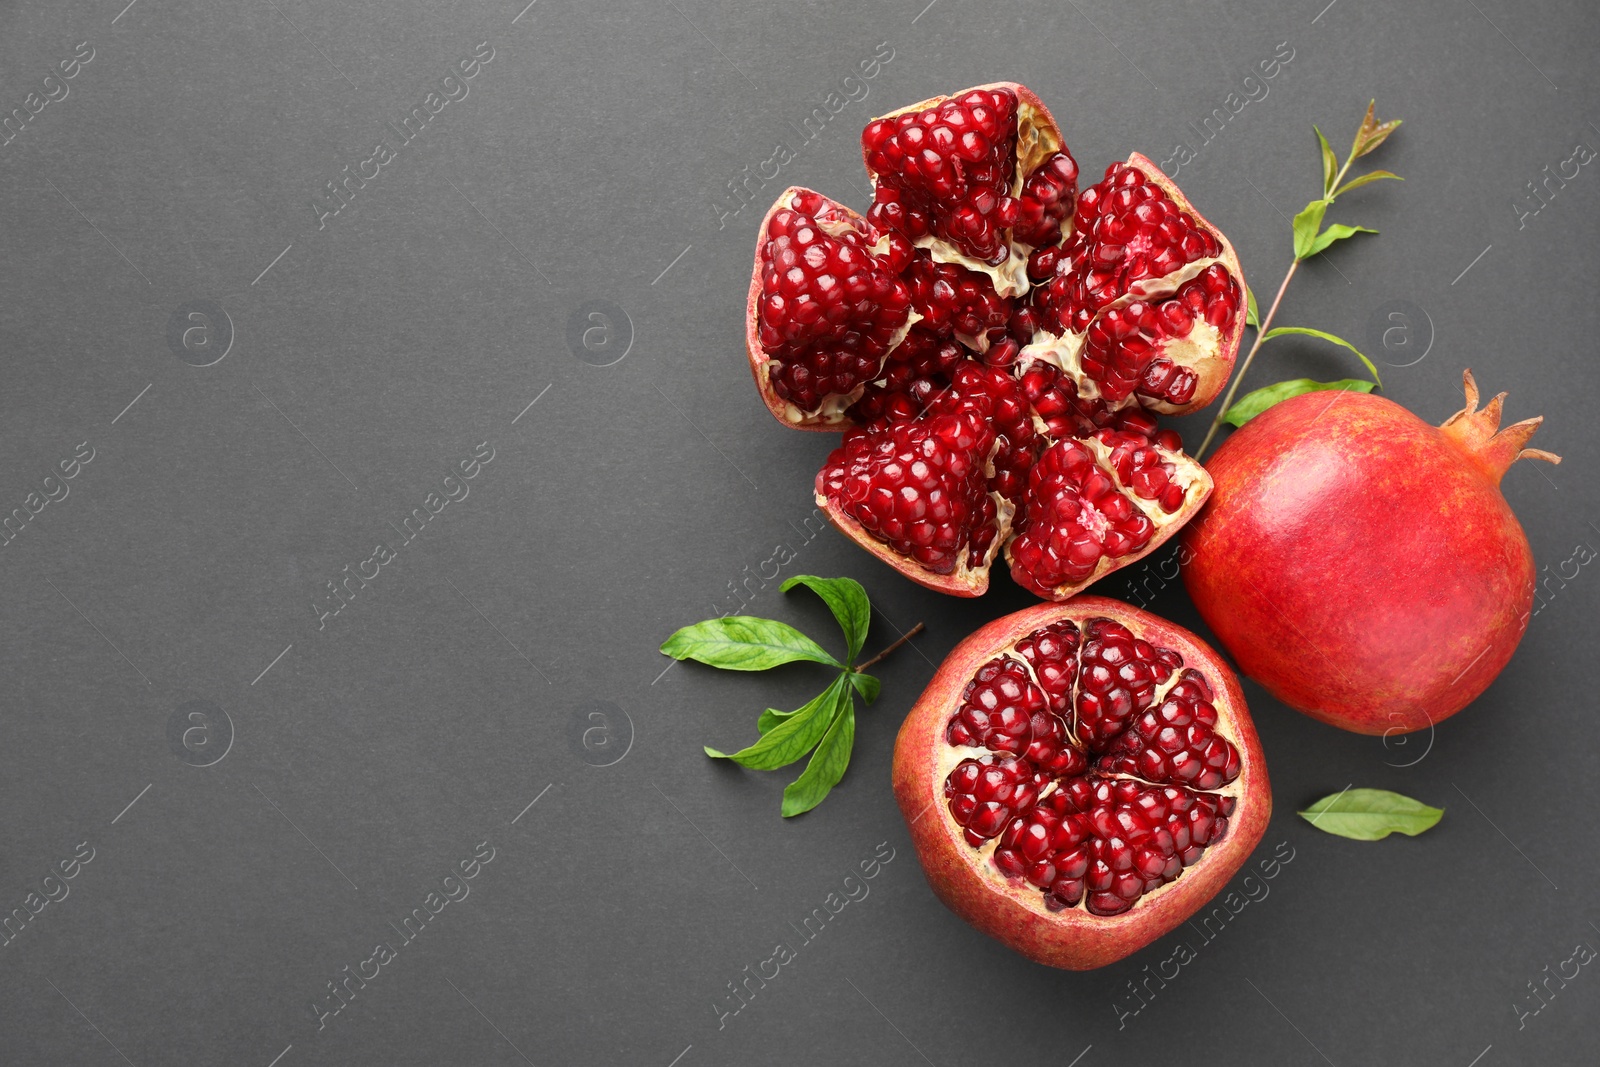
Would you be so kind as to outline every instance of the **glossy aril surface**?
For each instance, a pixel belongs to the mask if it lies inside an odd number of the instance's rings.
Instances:
[[[987,750],[964,756],[948,774],[944,787],[947,811],[969,845],[979,850],[996,840],[990,860],[1005,875],[1024,879],[1044,893],[1044,903],[1053,910],[1081,905],[1097,915],[1120,915],[1145,895],[1174,880],[1226,833],[1235,798],[1210,792],[1236,781],[1242,767],[1238,749],[1219,730],[1212,688],[1201,671],[1184,667],[1180,653],[1151,644],[1111,618],[1091,617],[1081,626],[1068,621],[1028,633],[1012,649],[981,666],[966,686],[945,730],[951,748]],[[1030,663],[1045,667],[1037,676]]]
[[[967,922],[1038,962],[1073,969],[1099,967],[1121,958],[1176,928],[1228,883],[1258,843],[1270,819],[1271,795],[1261,748],[1235,676],[1218,654],[1182,627],[1117,601],[1087,595],[1007,615],[980,628],[950,653],[902,724],[895,746],[893,788],[931,889]]]
[[[908,319],[910,296],[905,283],[888,270],[887,264],[868,250],[870,233],[840,224],[825,229],[827,205],[814,193],[795,197],[796,207],[777,211],[769,220],[761,254],[763,265],[759,315],[761,344],[775,364],[771,380],[775,393],[804,411],[815,411],[830,394],[845,394],[878,377],[886,357]]]
[[[1011,254],[1005,232],[1018,220],[1019,204],[1011,195],[1017,133],[1018,98],[1014,92],[1006,88],[974,89],[926,109],[872,121],[861,135],[868,166],[878,181],[868,218],[877,225],[914,237],[941,236],[975,259],[990,264],[1004,261]]]
[[[1225,382],[1242,334],[1243,285],[1232,249],[1153,163],[1137,154],[1108,168],[1102,180],[1080,191],[1078,166],[1044,104],[1023,86],[1003,82],[925,101],[870,122],[861,139],[874,196],[864,218],[810,190],[788,190],[764,222],[746,324],[752,371],[770,411],[791,427],[850,431],[816,481],[816,502],[843,532],[876,557],[924,586],[967,597],[986,592],[992,562],[1003,553],[1018,581],[1039,596],[1059,601],[1158,547],[1194,514],[1210,491],[1205,471],[1181,454],[1181,439],[1155,416],[1192,410],[1212,399]],[[906,447],[906,432],[895,427],[965,410],[983,422],[993,451],[953,459],[965,469],[983,467],[982,493],[964,473],[960,489],[938,470],[915,476],[888,460]],[[877,307],[861,294],[888,293]]]

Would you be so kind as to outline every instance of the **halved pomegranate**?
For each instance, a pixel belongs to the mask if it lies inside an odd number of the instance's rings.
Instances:
[[[1256,847],[1270,818],[1271,798],[1264,757],[1236,678],[1217,654],[1187,630],[1120,602],[1086,595],[1063,605],[1043,605],[1001,618],[974,633],[952,651],[902,725],[894,753],[893,788],[929,884],[944,903],[974,926],[1037,962],[1076,971],[1118,961],[1178,926],[1224,886]]]
[[[1108,168],[1104,180],[1078,193],[1078,170],[1049,111],[1020,84],[998,82],[916,104],[868,124],[862,145],[875,196],[865,219],[809,190],[787,189],[761,226],[746,327],[752,370],[768,407],[789,427],[850,431],[816,477],[817,501],[840,529],[876,556],[922,585],[967,597],[986,592],[990,565],[1003,549],[1019,584],[1058,601],[1156,548],[1194,514],[1211,489],[1209,478],[1152,415],[1189,411],[1211,401],[1227,379],[1244,329],[1244,287],[1234,250],[1150,161],[1137,154]]]

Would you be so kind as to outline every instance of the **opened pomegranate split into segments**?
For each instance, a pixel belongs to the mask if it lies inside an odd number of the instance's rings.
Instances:
[[[1080,193],[1078,168],[1047,108],[1024,86],[998,83],[922,102],[869,123],[861,140],[875,198],[864,216],[809,189],[786,189],[762,223],[747,307],[747,347],[758,390],[775,417],[792,428],[846,432],[816,479],[817,503],[845,534],[916,582],[956,595],[982,595],[992,562],[1003,553],[1019,585],[1058,601],[1155,549],[1200,509],[1210,491],[1209,477],[1153,415],[1188,412],[1209,403],[1227,380],[1245,324],[1243,279],[1232,248],[1152,162],[1136,153]]]
[[[893,788],[928,880],[938,897],[968,922],[1037,962],[1080,971],[1114,962],[1174,929],[1222,888],[1258,844],[1270,817],[1271,798],[1263,754],[1236,678],[1216,653],[1188,631],[1119,601],[1083,595],[1064,605],[1043,605],[996,620],[967,638],[947,658],[901,727],[894,755]]]

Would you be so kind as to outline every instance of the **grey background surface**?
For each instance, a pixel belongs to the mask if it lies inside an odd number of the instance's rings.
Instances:
[[[1259,854],[1295,857],[1212,942],[1182,931],[1099,973],[1057,973],[1025,962],[948,915],[924,885],[886,781],[895,729],[945,652],[979,624],[1032,602],[1003,576],[981,602],[916,589],[830,531],[807,535],[810,483],[831,439],[783,431],[757,401],[742,356],[743,295],[760,211],[789,182],[866,204],[856,136],[871,115],[984,80],[1022,80],[1052,105],[1089,180],[1127,152],[1200,148],[1177,181],[1238,246],[1249,279],[1270,293],[1290,259],[1286,219],[1317,191],[1312,121],[1342,148],[1369,96],[1407,124],[1374,161],[1408,178],[1355,193],[1337,214],[1383,235],[1345,244],[1301,272],[1280,320],[1344,333],[1385,360],[1387,394],[1436,422],[1458,408],[1463,365],[1518,418],[1542,412],[1560,468],[1519,465],[1504,482],[1547,574],[1600,540],[1594,427],[1598,173],[1591,163],[1535,215],[1515,207],[1542,170],[1599,141],[1594,9],[1576,2],[1058,4],[627,2],[68,2],[0,10],[0,111],[15,108],[84,40],[94,57],[0,154],[0,512],[9,513],[84,441],[95,457],[0,555],[0,911],[10,912],[85,841],[94,856],[0,953],[0,1062],[7,1064],[735,1064],[900,1063],[1572,1064],[1593,1062],[1600,979],[1588,969],[1538,1002],[1530,991],[1582,945],[1597,946],[1594,624],[1600,575],[1568,561],[1508,670],[1477,703],[1429,736],[1385,743],[1318,726],[1245,684],[1269,757],[1277,810]],[[920,620],[928,631],[883,666],[884,698],[861,718],[851,772],[817,812],[785,823],[776,813],[785,776],[710,765],[699,749],[751,738],[757,710],[804,700],[817,677],[801,667],[753,677],[666,664],[655,648],[672,629],[733,606],[729,588],[785,544],[798,553],[788,573],[858,576],[878,605],[869,652]],[[1319,834],[1294,809],[1351,783],[1396,789],[1448,809],[1429,835],[1366,845]],[[493,60],[323,228],[310,204],[483,41]],[[736,1016],[713,1006],[884,842],[894,859]],[[739,214],[726,184],[765,159],[883,41],[894,58]],[[1347,376],[1355,367],[1334,348],[1275,341],[1250,379]],[[1208,145],[1191,130],[1283,42],[1295,57]],[[485,841],[494,857],[410,944],[393,928]],[[409,544],[396,528],[484,441],[495,457]],[[312,1005],[382,940],[403,947],[322,1029]],[[397,554],[355,601],[320,627],[314,602],[383,542]],[[1120,1027],[1118,1001],[1187,935],[1198,957]],[[825,633],[824,609],[771,581],[747,607]],[[1180,584],[1146,597],[1160,614],[1199,627]],[[1148,570],[1111,577],[1095,591],[1127,598]],[[1401,300],[1407,332],[1383,336]]]

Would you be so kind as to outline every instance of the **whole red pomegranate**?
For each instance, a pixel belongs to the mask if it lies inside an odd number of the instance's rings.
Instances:
[[[1136,152],[1080,192],[1078,167],[1048,109],[1022,85],[997,83],[919,102],[870,122],[861,139],[874,199],[864,216],[810,189],[787,188],[762,221],[747,301],[746,338],[750,367],[764,404],[787,427],[846,433],[815,479],[817,503],[840,530],[878,558],[924,586],[967,597],[986,592],[991,565],[1003,554],[1017,583],[1047,599],[1064,600],[1111,571],[1154,551],[1198,510],[1210,488],[1203,468],[1182,453],[1177,433],[1159,430],[1155,415],[1196,410],[1214,397],[1228,378],[1245,325],[1243,282],[1235,252],[1154,163]]]
[[[1458,712],[1480,694],[1507,664],[1528,623],[1536,574],[1527,537],[1498,488],[1505,469],[1521,457],[1560,462],[1555,454],[1523,447],[1543,420],[1536,417],[1499,429],[1504,393],[1478,411],[1478,389],[1469,370],[1464,374],[1466,407],[1435,428],[1389,399],[1352,392],[1302,394],[1269,408],[1232,435],[1207,464],[1216,486],[1208,507],[1184,533],[1184,581],[1203,618],[1244,671],[1289,706],[1341,728],[1371,735],[1415,731]]]
[[[1180,627],[1119,601],[1081,595],[1066,603],[1043,605],[1001,618],[975,632],[952,651],[901,726],[893,762],[893,789],[928,881],[942,901],[965,920],[1036,962],[1076,971],[1118,961],[1178,926],[1224,886],[1258,844],[1271,814],[1271,796],[1263,754],[1235,676],[1212,649]]]

